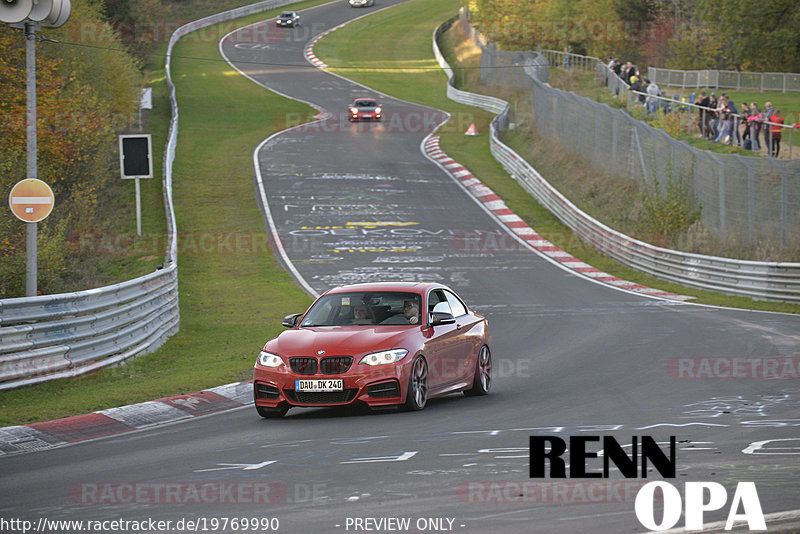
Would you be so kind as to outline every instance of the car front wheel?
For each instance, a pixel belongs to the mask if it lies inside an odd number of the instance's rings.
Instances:
[[[413,361],[410,375],[405,407],[409,411],[418,411],[423,409],[427,403],[428,389],[428,369],[426,360],[420,356]]]
[[[491,355],[488,347],[484,345],[480,349],[477,360],[473,384],[471,389],[464,391],[465,395],[470,396],[488,395],[491,387],[491,378],[492,364]]]

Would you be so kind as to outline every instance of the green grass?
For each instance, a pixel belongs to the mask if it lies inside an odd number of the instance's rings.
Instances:
[[[194,391],[252,377],[252,363],[264,342],[281,330],[280,322],[283,315],[304,310],[312,301],[280,266],[266,243],[264,224],[254,196],[252,151],[267,135],[284,128],[287,113],[307,115],[314,112],[306,106],[271,93],[236,73],[219,56],[216,39],[183,39],[174,50],[173,73],[180,109],[180,132],[174,172],[174,198],[180,235],[179,266],[181,330],[157,351],[117,367],[102,370],[81,378],[57,381],[0,393],[0,426],[37,422]],[[163,71],[153,70],[154,104],[150,125],[154,146],[163,147],[170,117]],[[159,179],[143,182],[144,233],[164,234],[164,219],[155,215],[162,202]],[[201,241],[235,234],[240,238],[206,252]],[[276,10],[237,21],[239,26],[265,18],[281,10]],[[318,0],[295,5],[299,9],[324,2]],[[212,62],[181,58],[207,58]]]
[[[456,0],[425,0],[424,11],[417,8],[422,0],[416,0],[387,11],[353,23],[321,40],[315,48],[315,54],[342,75],[393,96],[446,110],[452,114],[451,124],[442,128],[440,144],[446,153],[470,169],[472,173],[504,199],[508,206],[543,236],[582,260],[613,275],[645,285],[681,294],[696,296],[695,302],[723,306],[800,313],[800,305],[766,302],[684,287],[648,276],[623,266],[589,248],[580,239],[530,196],[517,182],[512,179],[490,154],[487,132],[492,115],[479,109],[458,104],[448,99],[445,91],[446,75],[441,71],[420,70],[436,63],[431,57],[431,36],[435,27],[456,14],[460,3]],[[475,75],[461,73],[457,77],[467,91],[475,81]],[[472,118],[482,135],[471,137],[462,135]],[[522,133],[508,135],[508,141],[514,144],[524,144],[528,139],[515,137]],[[452,66],[456,66],[451,50],[455,43],[451,41],[450,49],[444,52]],[[399,71],[374,70],[374,67],[398,67]],[[373,43],[370,47],[359,46],[364,42]]]

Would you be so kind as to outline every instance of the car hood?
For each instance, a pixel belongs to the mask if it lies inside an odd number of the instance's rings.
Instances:
[[[377,326],[345,326],[311,327],[287,330],[281,333],[278,337],[271,340],[264,346],[265,350],[281,356],[316,356],[318,351],[323,350],[327,356],[346,355],[357,356],[377,351],[398,348],[412,349],[408,344],[409,339],[419,332],[420,327],[379,325]]]

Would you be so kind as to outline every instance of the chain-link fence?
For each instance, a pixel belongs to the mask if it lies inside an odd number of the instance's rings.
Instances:
[[[718,239],[751,244],[765,239],[785,246],[800,240],[800,161],[721,154],[695,148],[635,118],[626,110],[621,110],[572,93],[551,87],[540,73],[548,72],[544,56],[529,52],[500,51],[477,40],[482,49],[481,80],[488,84],[532,90],[530,102],[535,126],[542,136],[558,142],[566,152],[579,156],[605,174],[633,178],[652,191],[656,185],[661,192],[672,186],[687,187],[701,211],[702,222]],[[578,57],[574,66],[602,73],[597,63],[584,62]],[[611,91],[620,83],[613,73],[605,80]],[[525,64],[525,69],[497,68]],[[628,86],[624,85],[616,88],[620,93],[629,91]]]
[[[661,86],[681,87],[687,89],[698,88],[721,89],[732,89],[738,91],[755,91],[759,92],[770,91],[791,92],[800,91],[800,73],[762,73],[731,71],[707,70],[688,71],[648,67],[648,77],[654,82]]]

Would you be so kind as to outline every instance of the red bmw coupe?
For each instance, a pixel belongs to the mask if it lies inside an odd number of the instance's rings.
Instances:
[[[287,316],[282,324],[289,329],[265,344],[254,365],[254,395],[256,409],[263,418],[282,417],[292,407],[342,406],[359,403],[374,408],[400,406],[410,410],[423,410],[429,398],[460,391],[468,395],[487,395],[491,385],[491,338],[487,319],[473,312],[449,287],[434,283],[393,282],[348,285],[331,289],[317,299],[306,312]]]

